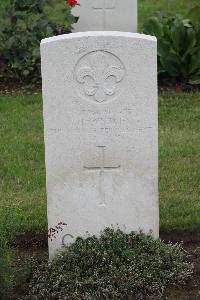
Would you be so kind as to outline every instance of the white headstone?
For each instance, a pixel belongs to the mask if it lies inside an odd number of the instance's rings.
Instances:
[[[90,32],[86,33],[77,33],[50,38],[43,40],[41,46],[44,108],[44,124],[46,159],[46,170],[48,205],[48,216],[49,228],[54,228],[58,223],[63,222],[67,224],[63,231],[58,233],[57,238],[49,242],[50,258],[62,247],[62,243],[66,244],[73,241],[78,236],[83,236],[88,232],[92,234],[97,234],[107,226],[118,226],[128,232],[140,229],[147,233],[152,230],[154,237],[158,237],[159,223],[157,180],[158,156],[157,152],[158,136],[157,101],[156,41],[154,37],[137,34],[114,32]]]
[[[95,31],[101,30],[116,31],[133,32],[137,32],[137,0],[79,0],[80,6],[73,7],[72,13],[76,16],[80,16],[78,23],[73,26],[75,32],[82,32],[94,30]]]

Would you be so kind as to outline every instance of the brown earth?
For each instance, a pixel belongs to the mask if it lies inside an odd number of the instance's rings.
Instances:
[[[14,95],[12,96],[21,95],[31,95],[41,93],[41,81],[36,82],[38,83],[30,84],[26,84],[12,80],[10,80],[4,81],[0,80],[0,96],[3,95]]]
[[[3,95],[29,95],[41,93],[41,89],[42,85],[41,80],[36,83],[32,84],[24,84],[23,82],[19,82],[14,80],[6,80],[6,81],[1,79],[0,82],[0,96]],[[178,81],[176,78],[172,78],[168,77],[164,77],[159,79],[158,85],[159,87],[159,92],[161,93],[167,91],[172,92],[170,91],[179,92],[185,92],[200,91],[200,85],[191,85],[185,82]]]

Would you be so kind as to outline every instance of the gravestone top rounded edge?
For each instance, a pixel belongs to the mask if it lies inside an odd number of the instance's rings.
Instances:
[[[87,37],[110,37],[108,36],[114,37],[131,38],[135,39],[148,40],[153,42],[157,42],[157,41],[156,37],[148,35],[143,34],[126,32],[112,31],[90,31],[86,32],[82,32],[66,34],[56,36],[48,38],[46,38],[41,41],[41,45],[43,44],[65,40],[78,38]]]

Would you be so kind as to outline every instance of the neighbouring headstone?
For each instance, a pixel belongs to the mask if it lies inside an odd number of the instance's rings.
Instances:
[[[137,0],[79,0],[80,6],[76,6],[73,10],[73,14],[80,17],[78,23],[74,25],[74,32],[83,32],[92,30],[96,31],[100,30],[113,31],[137,32]]]
[[[44,126],[46,157],[46,172],[48,203],[48,219],[50,232],[57,237],[49,240],[50,259],[65,245],[71,242],[78,236],[85,236],[87,231],[91,234],[97,234],[107,226],[119,227],[128,232],[134,230],[142,230],[146,233],[152,231],[154,237],[158,237],[159,223],[157,179],[158,157],[157,149],[158,139],[157,94],[157,71],[156,38],[138,34],[114,32],[89,32],[87,33],[76,33],[49,38],[42,41],[41,47],[44,109]],[[61,221],[67,224],[61,232],[57,226]]]

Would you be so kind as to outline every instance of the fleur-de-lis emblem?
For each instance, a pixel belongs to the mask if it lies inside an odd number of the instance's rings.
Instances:
[[[115,62],[114,66],[111,58],[106,52],[101,51],[97,51],[90,54],[87,59],[87,64],[85,63],[77,69],[76,74],[76,78],[79,83],[83,85],[84,91],[85,94],[90,97],[97,102],[101,103],[104,102],[114,95],[116,91],[116,87],[119,82],[123,79],[124,75],[124,69],[120,61],[115,58]]]

